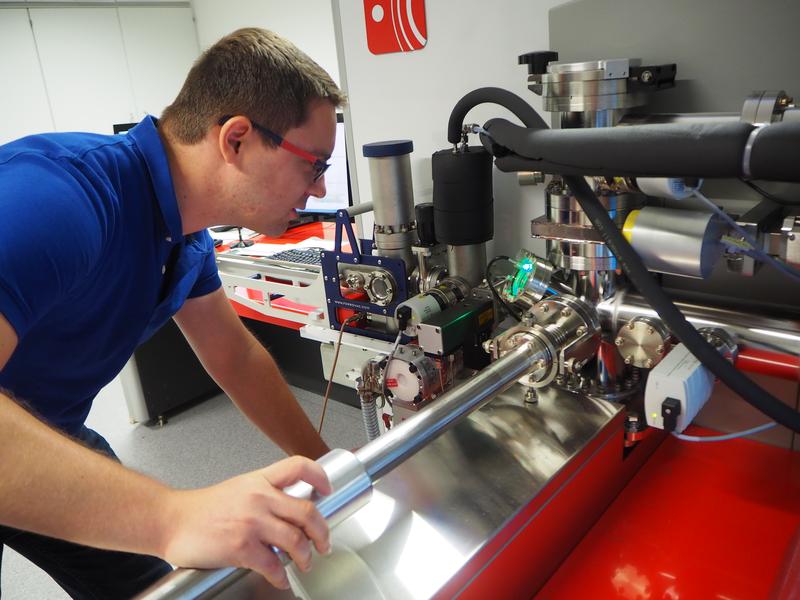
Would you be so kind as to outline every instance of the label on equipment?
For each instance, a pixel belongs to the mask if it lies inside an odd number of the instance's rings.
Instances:
[[[397,388],[398,386],[398,382],[396,378],[387,378],[386,381],[386,387],[389,388]]]

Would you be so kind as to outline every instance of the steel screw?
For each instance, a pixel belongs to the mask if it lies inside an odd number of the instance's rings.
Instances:
[[[562,311],[562,316],[566,317],[570,317],[572,313],[572,311],[569,307],[565,307]]]
[[[635,327],[635,325],[633,321],[632,321],[627,324],[627,328],[630,330],[633,330]]]
[[[624,339],[621,337],[617,337],[614,342],[617,347],[622,346],[624,343]]]
[[[659,345],[656,349],[656,352],[659,354],[664,354],[665,350],[664,346],[663,345]]]
[[[576,331],[576,334],[580,337],[586,334],[587,330],[588,329],[584,326],[580,326],[582,327],[578,327]]]
[[[648,326],[647,333],[651,335],[655,333],[655,331],[653,327],[649,327]]]
[[[629,355],[624,358],[624,362],[627,366],[628,365],[632,364],[633,360],[631,355]]]
[[[651,359],[647,359],[644,364],[647,369],[652,368],[654,365],[654,361]]]

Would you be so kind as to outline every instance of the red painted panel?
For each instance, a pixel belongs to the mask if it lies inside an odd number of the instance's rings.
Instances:
[[[744,440],[703,444],[684,442],[670,436],[618,497],[536,597],[557,600],[579,598],[636,600],[662,598],[766,599],[782,573],[786,573],[785,556],[791,549],[791,540],[800,525],[800,453]],[[713,432],[691,428],[695,434],[705,435]]]

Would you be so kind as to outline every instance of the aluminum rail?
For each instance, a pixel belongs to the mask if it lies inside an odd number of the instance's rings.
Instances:
[[[448,391],[429,407],[358,450],[355,454],[342,450],[334,450],[319,460],[331,480],[333,491],[329,496],[315,498],[307,484],[297,484],[285,490],[289,494],[313,499],[323,517],[333,526],[357,510],[368,501],[372,485],[398,465],[409,458],[451,427],[460,419],[483,405],[524,375],[540,360],[549,360],[548,349],[537,339],[533,339],[504,355],[461,385]],[[178,569],[138,596],[137,600],[188,600],[213,597],[249,573],[247,569],[231,568],[209,570]]]

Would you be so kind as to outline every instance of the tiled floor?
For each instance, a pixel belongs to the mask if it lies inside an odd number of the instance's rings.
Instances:
[[[98,395],[86,424],[105,436],[124,464],[177,487],[201,487],[269,464],[284,457],[284,453],[255,428],[236,408],[226,396],[220,395],[173,416],[163,428],[130,424],[121,388],[115,381]],[[69,598],[48,576],[21,556],[5,547],[0,578],[3,600],[59,600]],[[366,442],[359,410],[336,402],[329,402],[322,435],[330,447],[355,448]],[[314,424],[318,423],[323,398],[295,387],[295,394]]]

